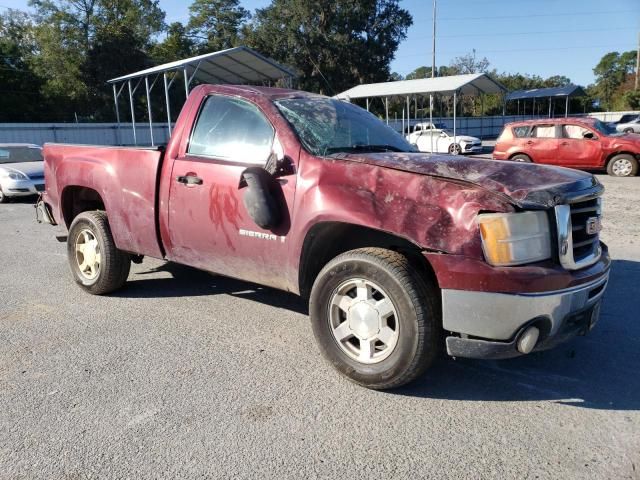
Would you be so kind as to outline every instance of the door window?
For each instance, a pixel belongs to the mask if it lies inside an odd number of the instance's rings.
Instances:
[[[274,136],[274,130],[269,122],[255,105],[236,98],[214,95],[206,99],[196,122],[188,148],[188,154],[227,159],[233,161],[245,163],[265,163],[271,152]]]
[[[539,138],[556,138],[555,129],[555,125],[538,125],[533,127],[531,134],[532,137]]]
[[[584,136],[589,134],[593,135],[591,131],[583,127],[576,125],[563,125],[563,135],[565,138],[576,139],[582,139],[587,138]]]

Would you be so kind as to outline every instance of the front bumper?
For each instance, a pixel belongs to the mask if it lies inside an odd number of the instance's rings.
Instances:
[[[36,195],[43,191],[44,191],[44,178],[38,179],[30,179],[16,180],[8,178],[3,178],[0,182],[0,187],[6,197],[15,197]]]
[[[521,355],[517,348],[518,339],[528,327],[535,326],[542,332],[533,350],[542,350],[550,348],[577,335],[586,333],[593,327],[599,316],[600,302],[608,282],[609,272],[608,270],[598,278],[586,284],[558,291],[512,294],[442,289],[443,323],[444,329],[453,332],[446,340],[448,354],[457,357],[480,358],[507,358]]]
[[[481,145],[465,144],[462,150],[463,153],[481,153],[483,149]]]

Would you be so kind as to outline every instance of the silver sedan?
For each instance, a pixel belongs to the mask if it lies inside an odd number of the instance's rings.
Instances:
[[[615,124],[615,127],[618,132],[627,133],[640,133],[640,115],[634,114],[636,115],[623,115],[620,121]]]
[[[35,195],[44,190],[44,164],[41,149],[41,147],[31,144],[0,144],[0,203],[5,203],[10,198],[24,196]]]

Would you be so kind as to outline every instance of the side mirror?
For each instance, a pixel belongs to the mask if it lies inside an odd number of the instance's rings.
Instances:
[[[273,175],[263,168],[259,167],[249,167],[242,172],[240,187],[247,187],[243,197],[243,203],[249,215],[256,224],[262,229],[271,230],[279,224],[282,216],[281,208],[277,199],[276,190],[279,186]]]
[[[447,136],[445,132],[440,132],[440,135],[439,136],[443,138],[445,138]]]
[[[586,139],[588,139],[593,140],[598,138],[591,132],[586,132],[583,134],[583,138]]]

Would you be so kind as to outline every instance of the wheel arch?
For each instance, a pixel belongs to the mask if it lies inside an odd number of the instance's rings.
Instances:
[[[106,207],[101,195],[97,190],[89,187],[77,185],[69,185],[64,188],[61,194],[60,208],[65,226],[69,229],[73,221],[80,213],[93,210],[101,210],[106,211]]]
[[[307,298],[315,280],[322,269],[330,260],[345,252],[359,248],[374,247],[384,248],[404,254],[419,271],[430,278],[436,287],[438,283],[434,270],[422,253],[423,249],[407,239],[386,231],[355,224],[337,221],[323,221],[312,226],[305,236],[300,257],[298,280],[300,295]]]
[[[528,157],[533,163],[533,157],[529,154],[521,151],[517,151],[509,155],[508,159],[511,160],[516,156],[520,155],[524,155]]]

